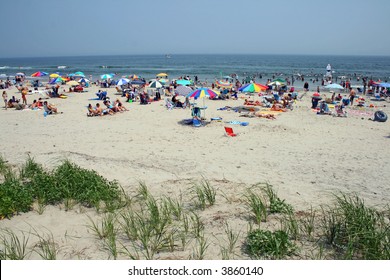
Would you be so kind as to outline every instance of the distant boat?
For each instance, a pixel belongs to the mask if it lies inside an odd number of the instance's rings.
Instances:
[[[171,57],[171,55],[169,54],[167,54],[164,56],[168,59],[172,58]]]
[[[64,69],[68,67],[66,66],[59,66],[56,68],[60,69]]]
[[[107,66],[101,65],[103,66],[99,66],[102,68],[109,68]]]

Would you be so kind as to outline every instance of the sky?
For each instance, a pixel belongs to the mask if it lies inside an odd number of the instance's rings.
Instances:
[[[0,26],[2,30],[0,40],[0,57],[39,57],[93,55],[184,54],[293,54],[316,55],[390,55],[390,0],[384,0],[274,0],[270,1],[260,0],[167,0],[161,1],[141,0],[1,0]]]

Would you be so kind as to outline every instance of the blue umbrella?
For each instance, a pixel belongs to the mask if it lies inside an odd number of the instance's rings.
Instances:
[[[143,85],[146,83],[142,80],[134,80],[130,82],[132,83],[130,84],[135,85]]]
[[[390,88],[390,83],[380,83],[379,86],[381,87]]]

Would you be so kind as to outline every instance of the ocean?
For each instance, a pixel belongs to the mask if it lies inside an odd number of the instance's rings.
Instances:
[[[216,79],[220,79],[224,76],[236,74],[240,80],[248,76],[255,76],[257,82],[264,83],[269,79],[281,77],[291,79],[293,75],[296,79],[302,75],[308,80],[321,80],[326,71],[326,65],[331,64],[334,77],[345,78],[352,80],[352,84],[362,83],[360,77],[368,77],[369,79],[386,81],[390,80],[390,57],[368,56],[282,55],[173,55],[168,56],[164,55],[138,55],[104,56],[53,57],[31,58],[0,58],[0,76],[3,80],[6,75],[12,77],[18,72],[24,72],[27,77],[37,71],[65,74],[81,71],[89,78],[91,74],[94,81],[101,75],[107,73],[116,73],[115,79],[127,75],[135,74],[148,80],[155,78],[156,74],[163,72],[167,73],[170,79],[188,75],[192,78],[196,75],[202,81],[212,82]],[[63,69],[59,69],[58,66],[67,66]]]

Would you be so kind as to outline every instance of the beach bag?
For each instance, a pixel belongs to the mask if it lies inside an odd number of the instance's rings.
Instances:
[[[387,114],[385,112],[381,111],[376,111],[374,114],[374,121],[382,122],[386,122],[388,117],[387,118]]]

